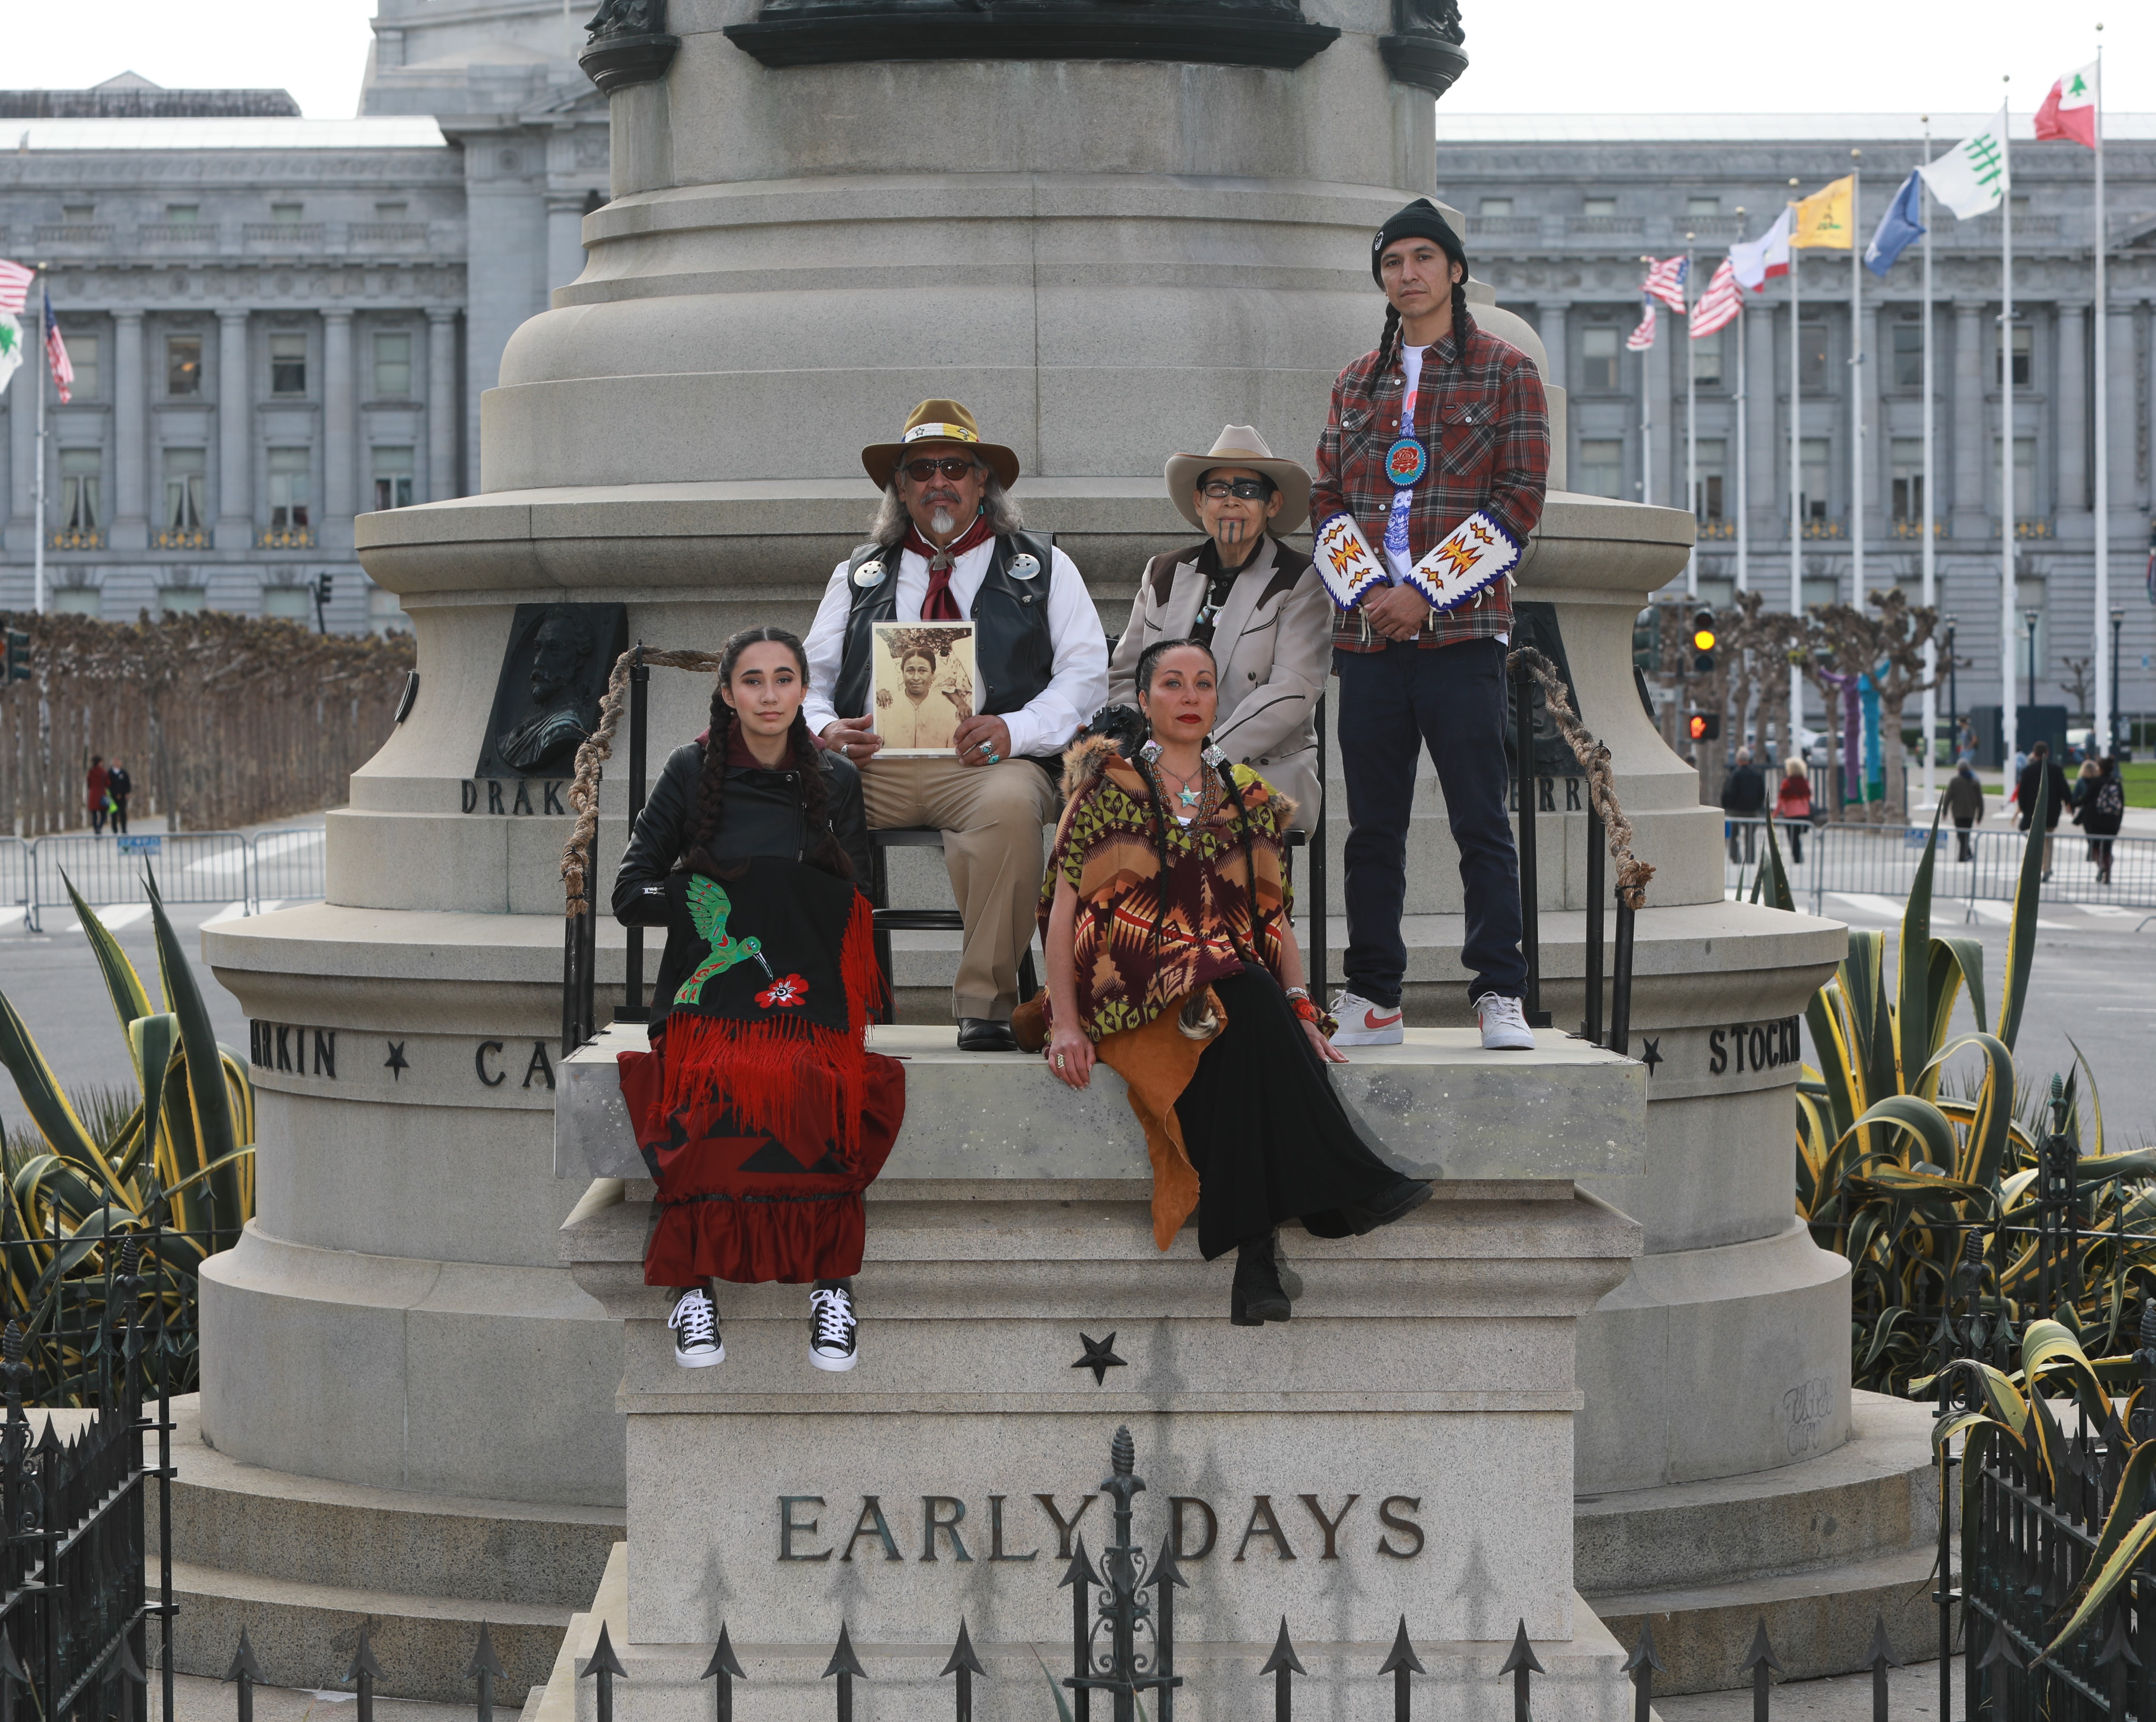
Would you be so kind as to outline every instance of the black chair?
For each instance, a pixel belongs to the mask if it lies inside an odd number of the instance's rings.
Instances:
[[[896,1005],[891,931],[963,931],[963,917],[957,909],[913,909],[890,907],[886,851],[893,847],[943,850],[945,833],[933,826],[875,828],[869,831],[872,872],[866,892],[871,904],[875,955],[891,1000],[881,1019],[890,1022]],[[1033,998],[1040,988],[1030,947],[1022,957],[1018,976],[1019,1002]]]

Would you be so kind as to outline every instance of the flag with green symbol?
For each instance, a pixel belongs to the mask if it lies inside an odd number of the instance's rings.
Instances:
[[[0,390],[4,390],[23,359],[21,328],[18,320],[12,315],[0,313]]]
[[[1919,169],[1933,194],[1958,218],[1966,219],[1998,208],[2009,193],[2010,184],[2006,109],[2004,105],[1983,130],[1962,141],[1944,154]]]

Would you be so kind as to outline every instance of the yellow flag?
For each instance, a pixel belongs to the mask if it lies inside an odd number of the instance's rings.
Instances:
[[[1791,244],[1799,248],[1851,249],[1854,234],[1853,176],[1845,176],[1797,203],[1797,222]]]

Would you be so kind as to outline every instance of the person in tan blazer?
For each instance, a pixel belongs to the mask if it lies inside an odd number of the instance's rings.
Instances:
[[[1230,425],[1205,455],[1175,454],[1165,465],[1169,498],[1206,539],[1151,559],[1109,666],[1109,702],[1135,706],[1135,671],[1144,648],[1163,638],[1195,638],[1208,645],[1220,667],[1215,743],[1232,761],[1248,765],[1296,806],[1292,827],[1309,830],[1317,816],[1322,791],[1317,768],[1316,707],[1329,671],[1333,607],[1307,556],[1281,542],[1307,519],[1312,479],[1299,463],[1274,457],[1254,427]]]

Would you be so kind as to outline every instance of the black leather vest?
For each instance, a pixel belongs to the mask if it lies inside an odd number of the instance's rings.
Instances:
[[[972,609],[977,671],[982,685],[983,714],[1003,715],[1020,710],[1045,689],[1053,676],[1055,651],[1049,624],[1047,600],[1052,571],[1052,534],[1022,532],[995,537],[988,571],[973,599]],[[872,679],[872,627],[896,620],[898,570],[902,547],[869,544],[855,550],[845,570],[851,593],[841,666],[832,701],[841,717],[860,717],[866,712]],[[866,587],[854,581],[858,570],[873,561],[884,564],[884,578]],[[1010,571],[1020,555],[1030,556],[1038,570],[1029,578],[1019,578]]]

